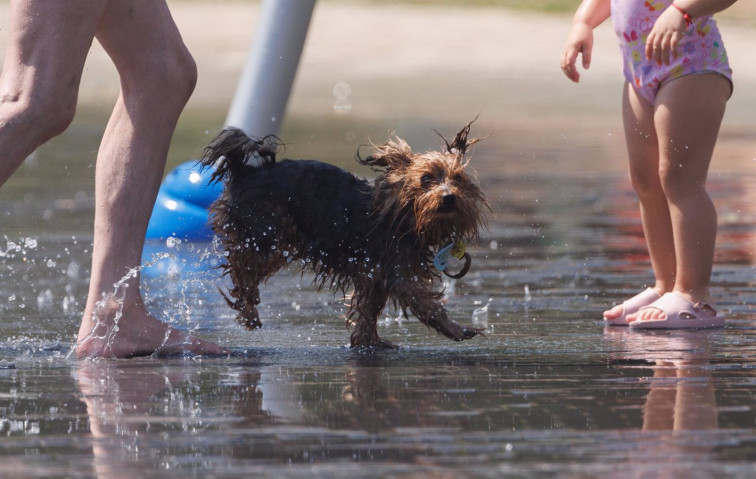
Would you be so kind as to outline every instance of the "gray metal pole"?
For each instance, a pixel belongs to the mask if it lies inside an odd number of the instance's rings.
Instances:
[[[279,132],[311,19],[316,0],[265,0],[262,5],[261,15],[251,48],[226,120],[226,125],[240,128],[251,136],[259,137]]]

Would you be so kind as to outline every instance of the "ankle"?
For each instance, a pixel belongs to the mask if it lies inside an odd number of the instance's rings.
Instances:
[[[652,285],[652,289],[654,289],[659,296],[661,296],[669,292],[673,292],[673,287],[669,286],[665,283],[663,283],[657,282],[653,287]]]
[[[712,303],[712,298],[708,286],[704,287],[698,288],[691,288],[675,287],[673,291],[676,293],[681,295],[689,300],[694,303],[702,302],[703,303]]]

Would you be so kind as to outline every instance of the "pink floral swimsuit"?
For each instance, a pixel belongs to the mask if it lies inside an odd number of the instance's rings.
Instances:
[[[677,48],[677,58],[672,57],[669,65],[659,65],[645,57],[645,45],[647,37],[660,14],[673,3],[669,0],[611,0],[611,17],[623,56],[623,72],[627,81],[645,98],[653,104],[660,87],[667,82],[685,75],[712,72],[721,74],[732,83],[732,71],[728,63],[727,54],[715,22],[711,16],[695,18]]]

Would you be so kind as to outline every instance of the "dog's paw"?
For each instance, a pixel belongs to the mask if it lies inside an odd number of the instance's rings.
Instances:
[[[477,328],[463,327],[463,339],[470,339],[478,335],[485,337],[486,336],[485,331],[485,329],[481,328]]]
[[[480,328],[474,328],[460,325],[456,325],[459,327],[453,329],[447,336],[451,339],[457,341],[461,341],[468,340],[476,336],[480,335],[485,337],[485,330]]]
[[[398,345],[390,341],[382,339],[381,338],[377,346],[377,347],[383,349],[399,349]]]

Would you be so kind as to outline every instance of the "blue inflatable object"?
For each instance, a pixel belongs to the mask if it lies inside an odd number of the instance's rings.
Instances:
[[[171,237],[175,237],[184,240],[208,241],[212,238],[213,234],[208,224],[208,208],[221,194],[223,187],[222,183],[209,184],[214,168],[201,169],[197,162],[191,161],[180,165],[168,174],[161,185],[148,227],[146,235],[146,240],[157,239],[164,240]]]

